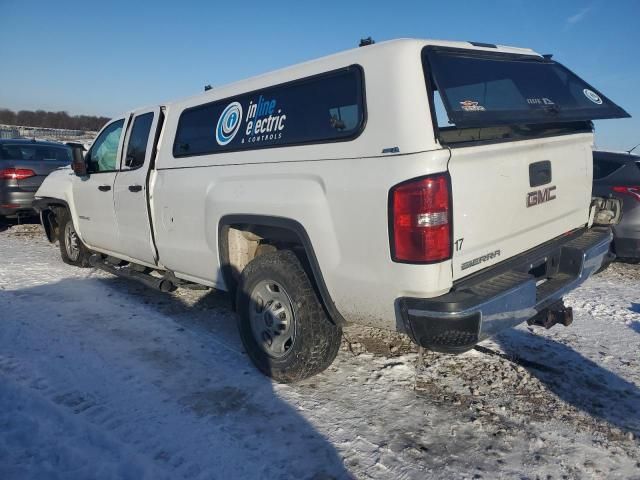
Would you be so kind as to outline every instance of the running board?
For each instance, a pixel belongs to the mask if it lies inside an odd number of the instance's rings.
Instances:
[[[171,292],[179,288],[172,280],[166,277],[158,277],[137,271],[131,268],[127,265],[122,267],[114,265],[98,254],[92,254],[89,259],[89,264],[93,267],[97,268],[117,276],[133,280],[143,284],[148,287],[164,292]]]

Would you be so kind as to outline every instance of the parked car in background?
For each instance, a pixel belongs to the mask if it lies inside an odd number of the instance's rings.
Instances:
[[[87,148],[83,145],[85,144],[78,142],[74,142],[68,141],[64,144],[72,148],[76,148],[75,147],[82,149],[83,151],[87,151]]]
[[[22,139],[1,139],[0,144],[0,217],[10,217],[34,215],[36,213],[32,206],[35,192],[49,173],[58,168],[70,165],[71,161],[71,147],[60,143]]]
[[[624,260],[636,262],[640,261],[640,157],[629,153],[622,152],[593,151],[593,195],[599,197],[613,196],[622,200],[623,204],[622,218],[619,224],[614,227],[614,240],[612,244],[612,248],[617,257]]]

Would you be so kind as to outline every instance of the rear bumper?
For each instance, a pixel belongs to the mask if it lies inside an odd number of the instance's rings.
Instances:
[[[454,286],[452,291],[442,296],[428,299],[412,298],[398,298],[398,310],[406,330],[417,344],[432,350],[453,353],[466,351],[482,340],[494,335],[500,331],[520,324],[556,302],[598,270],[609,250],[612,234],[610,230],[593,228],[549,243]],[[543,283],[540,278],[547,278]]]
[[[34,214],[36,213],[32,206],[35,194],[35,192],[24,191],[17,189],[5,188],[7,189],[0,189],[0,215],[5,216],[11,216],[21,214]]]

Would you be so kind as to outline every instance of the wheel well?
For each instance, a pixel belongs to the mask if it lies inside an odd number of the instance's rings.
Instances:
[[[41,223],[44,229],[47,238],[50,243],[54,243],[58,240],[60,226],[57,220],[57,217],[62,210],[69,210],[66,205],[52,203],[40,208],[40,215]]]
[[[249,262],[258,256],[271,251],[286,249],[294,251],[312,282],[327,313],[332,322],[340,325],[346,323],[343,317],[337,310],[330,296],[309,238],[303,226],[294,220],[277,217],[270,217],[243,215],[231,215],[222,219],[220,224],[219,233],[220,262],[224,279],[227,289],[234,296],[241,272]]]
[[[251,224],[231,224],[222,229],[221,233],[224,238],[220,238],[225,252],[220,256],[225,260],[222,265],[226,267],[225,276],[225,282],[231,291],[229,283],[236,283],[247,264],[256,257],[270,251],[288,249],[299,252],[298,256],[306,260],[306,256],[301,239],[292,231],[285,228]]]

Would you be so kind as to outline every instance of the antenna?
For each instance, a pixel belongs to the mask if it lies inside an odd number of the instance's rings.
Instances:
[[[204,86],[204,90],[205,92],[213,89],[213,87],[209,84],[208,84]]]
[[[636,148],[640,147],[640,144],[638,144],[626,152],[629,154],[631,154]]]

